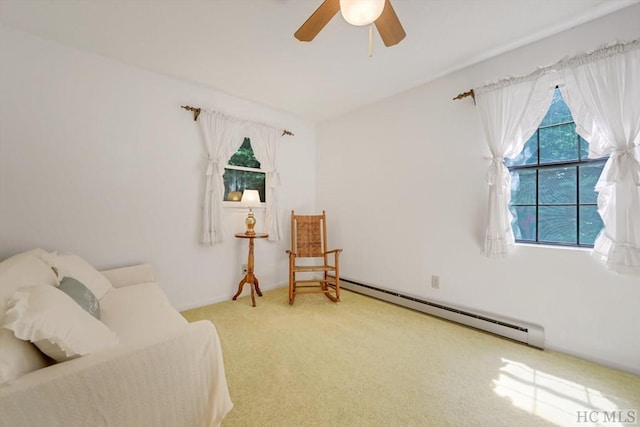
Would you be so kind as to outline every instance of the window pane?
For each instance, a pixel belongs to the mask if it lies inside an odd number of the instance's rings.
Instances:
[[[595,239],[604,226],[601,218],[597,211],[597,206],[580,206],[580,245],[593,245],[595,240]]]
[[[536,241],[536,208],[527,206],[511,206],[510,211],[513,217],[512,223],[512,227],[514,234],[516,240]]]
[[[568,124],[539,129],[540,147],[540,164],[551,163],[561,161],[578,160],[578,138],[575,132],[575,123]]]
[[[543,169],[539,171],[539,204],[566,204],[570,203],[575,204],[577,200],[576,175],[576,167],[566,167],[562,168],[555,168]]]
[[[506,167],[533,164],[537,164],[538,160],[538,154],[537,131],[525,144],[522,151],[518,156],[513,159],[506,158],[504,159]]]
[[[560,123],[572,122],[573,120],[572,116],[568,107],[563,100],[559,89],[555,89],[552,101],[548,111],[539,127],[542,127]]]
[[[580,175],[579,176],[580,180],[579,189],[579,199],[581,204],[593,203],[597,203],[597,194],[594,189],[604,166],[603,162],[596,164],[583,165],[579,166]]]
[[[255,157],[250,142],[250,138],[244,138],[242,145],[230,159],[228,163],[230,165],[237,166],[241,166],[259,169],[260,168],[260,164]]]
[[[580,151],[580,159],[582,160],[586,160],[588,159],[589,147],[589,143],[581,137],[579,137]]]
[[[539,206],[539,242],[545,242],[556,243],[577,244],[577,234],[576,230],[577,216],[577,211],[575,206]]]
[[[536,205],[536,170],[514,170],[510,172],[511,178],[511,204],[517,205],[528,204]]]
[[[259,191],[261,202],[265,202],[265,173],[230,169],[226,169],[223,177],[225,189],[224,201],[238,201],[242,193],[245,189],[254,189]]]

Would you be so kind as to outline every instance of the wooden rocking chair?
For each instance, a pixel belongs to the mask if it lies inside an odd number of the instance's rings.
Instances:
[[[342,249],[327,250],[326,214],[324,210],[322,215],[296,215],[292,210],[291,215],[291,250],[285,251],[289,256],[289,304],[293,304],[296,295],[304,293],[323,293],[332,301],[337,303],[340,299],[339,256]],[[296,279],[296,273],[318,273],[322,271],[322,277],[300,280]],[[316,259],[315,263],[309,262],[297,263],[303,259]],[[333,265],[329,265],[329,255],[333,255]]]

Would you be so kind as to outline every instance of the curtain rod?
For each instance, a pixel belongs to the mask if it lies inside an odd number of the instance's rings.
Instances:
[[[194,120],[196,122],[201,112],[201,108],[188,106],[181,106],[181,108],[185,109],[185,110],[193,112]],[[291,131],[287,130],[283,130],[282,135],[283,136],[285,135],[294,136],[294,135]]]
[[[470,96],[471,97],[473,98],[474,104],[475,106],[476,102],[475,97],[475,93],[473,89],[470,90],[459,94],[455,97],[452,99],[455,100],[462,99]]]
[[[562,59],[554,64],[538,68],[534,71],[526,75],[514,77],[508,77],[485,85],[478,89],[486,90],[487,88],[491,88],[524,80],[531,79],[540,75],[576,65],[588,63],[598,59],[604,58],[624,52],[640,48],[640,39],[632,39],[634,40],[623,42],[615,42],[585,53]],[[452,100],[456,100],[471,96],[476,104],[474,89],[459,94]]]

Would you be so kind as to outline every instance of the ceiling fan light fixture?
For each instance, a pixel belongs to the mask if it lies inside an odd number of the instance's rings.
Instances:
[[[385,0],[340,0],[340,10],[343,17],[350,24],[357,26],[362,26],[371,24],[382,14],[385,4]]]

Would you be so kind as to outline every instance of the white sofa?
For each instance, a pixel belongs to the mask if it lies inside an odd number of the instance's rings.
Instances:
[[[146,264],[98,272],[77,256],[52,254],[38,249],[14,256],[0,263],[0,355],[0,426],[47,426],[180,427],[217,426],[233,406],[228,391],[219,339],[214,325],[208,321],[189,323],[173,308],[154,279],[153,269]],[[72,277],[90,289],[86,296],[99,306],[99,319],[57,287],[62,277]]]

